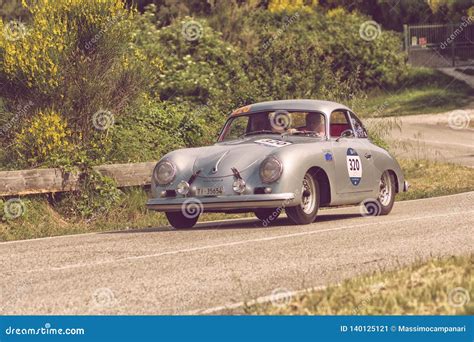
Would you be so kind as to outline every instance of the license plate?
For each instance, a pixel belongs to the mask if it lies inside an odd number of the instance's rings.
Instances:
[[[206,187],[202,188],[197,188],[196,191],[196,195],[199,196],[216,196],[223,195],[224,191],[223,192],[223,187]]]

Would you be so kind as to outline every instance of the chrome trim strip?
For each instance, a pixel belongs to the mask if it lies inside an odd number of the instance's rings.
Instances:
[[[220,163],[223,159],[229,152],[229,150],[228,150],[226,151],[222,154],[222,155],[217,161],[215,165],[212,169],[211,172],[212,174],[216,174],[218,172],[218,168]]]

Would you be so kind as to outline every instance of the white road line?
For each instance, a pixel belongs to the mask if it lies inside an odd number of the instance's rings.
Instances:
[[[132,261],[167,256],[194,252],[233,246],[276,240],[297,237],[312,235],[329,232],[351,229],[384,224],[392,224],[413,221],[453,216],[454,215],[474,213],[474,211],[470,211],[456,212],[444,214],[423,216],[419,217],[403,219],[382,221],[355,225],[350,225],[332,228],[288,234],[267,237],[237,241],[226,243],[184,249],[153,254],[148,254],[101,261],[91,263],[73,264],[64,266],[29,270],[19,273],[29,273],[51,271],[57,271],[73,269],[85,267],[91,267],[114,263]],[[366,218],[369,220],[373,218]]]
[[[0,242],[0,245],[11,244],[23,243],[46,240],[50,240],[68,238],[75,238],[87,236],[92,235],[100,235],[110,233],[118,233],[126,231],[133,231],[136,229],[132,229],[128,230],[115,230],[100,232],[95,232],[87,233],[56,236],[30,239]],[[404,204],[419,201],[425,201],[436,200],[458,196],[474,194],[474,190],[473,192],[466,192],[443,196],[432,197],[428,198],[424,198],[402,201],[395,201],[396,205]],[[248,220],[253,218],[245,217],[247,218],[242,218],[228,219],[212,221],[202,221],[197,224],[202,225],[216,223],[224,223],[228,222]],[[323,208],[321,209],[328,210],[337,210],[343,208],[348,208],[352,207],[356,209],[357,205],[352,206],[342,207]],[[170,233],[174,230],[170,229]]]
[[[268,295],[266,296],[258,297],[258,298],[244,302],[230,303],[219,306],[203,309],[194,310],[183,313],[183,315],[207,315],[226,310],[233,310],[241,308],[245,306],[252,306],[258,304],[265,304],[271,302],[276,299],[274,295]],[[284,294],[291,298],[309,292],[326,290],[328,286],[323,285],[321,286],[313,287],[295,291],[289,291]],[[336,284],[335,286],[340,286],[340,284]]]

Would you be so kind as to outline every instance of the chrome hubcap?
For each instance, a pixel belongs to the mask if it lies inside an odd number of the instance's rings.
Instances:
[[[392,186],[389,173],[386,170],[382,175],[380,182],[379,196],[379,200],[382,205],[384,206],[388,206],[392,197]]]
[[[302,194],[302,198],[301,205],[303,212],[309,215],[313,212],[316,201],[315,186],[313,178],[308,174],[306,174],[303,180]]]

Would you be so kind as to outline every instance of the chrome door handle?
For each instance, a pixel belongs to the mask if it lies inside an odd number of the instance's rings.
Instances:
[[[365,153],[365,155],[364,155],[366,159],[369,159],[373,156],[369,153]]]

